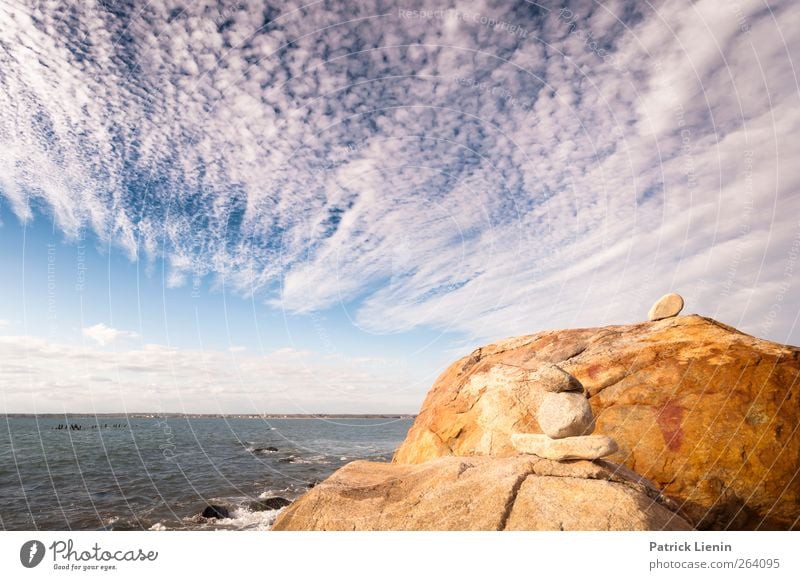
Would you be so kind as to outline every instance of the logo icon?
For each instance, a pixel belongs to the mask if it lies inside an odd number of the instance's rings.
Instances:
[[[23,544],[20,550],[20,560],[23,566],[27,568],[33,568],[40,564],[45,555],[45,547],[42,542],[35,540],[30,540]]]

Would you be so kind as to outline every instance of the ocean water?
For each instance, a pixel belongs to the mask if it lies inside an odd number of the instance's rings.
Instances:
[[[409,419],[353,419],[127,418],[123,416],[92,418],[3,418],[0,427],[0,530],[269,529],[278,512],[251,506],[254,501],[277,496],[292,500],[348,462],[358,459],[388,461],[413,422]],[[229,507],[231,518],[207,519],[198,515],[210,503]],[[58,424],[80,424],[81,430],[57,429]]]

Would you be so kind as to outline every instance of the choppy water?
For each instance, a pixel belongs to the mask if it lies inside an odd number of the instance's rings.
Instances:
[[[276,496],[293,499],[343,465],[358,458],[387,462],[413,422],[408,419],[287,419],[171,418],[135,419],[102,417],[97,419],[57,418],[3,418],[0,427],[0,528],[10,530],[183,529],[268,529],[278,512],[251,510],[251,501]],[[232,518],[210,521],[197,516],[209,502],[230,507]],[[82,430],[58,430],[57,425],[67,423],[81,424]]]

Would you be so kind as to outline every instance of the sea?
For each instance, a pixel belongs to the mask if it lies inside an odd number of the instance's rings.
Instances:
[[[355,460],[389,461],[413,422],[408,418],[215,418],[102,416],[76,417],[0,418],[0,530],[269,530],[279,512],[271,498],[295,499],[343,465]],[[208,505],[224,506],[228,517],[208,518],[200,515]]]

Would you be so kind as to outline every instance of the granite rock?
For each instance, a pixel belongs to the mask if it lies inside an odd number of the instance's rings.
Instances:
[[[277,518],[273,530],[690,530],[693,526],[677,511],[677,506],[662,495],[652,484],[624,467],[600,460],[596,462],[580,461],[567,464],[528,456],[503,458],[481,457],[466,458],[444,457],[418,465],[356,461],[345,466],[290,505]]]
[[[553,439],[543,434],[514,434],[511,438],[513,447],[521,453],[532,454],[547,459],[560,461],[573,460],[594,460],[613,454],[618,450],[618,446],[611,438],[601,435],[594,435]]]
[[[655,321],[675,317],[680,313],[684,306],[684,300],[679,294],[671,293],[663,296],[652,306],[648,313],[648,320]]]
[[[574,377],[556,365],[544,365],[533,373],[530,380],[543,390],[549,392],[557,393],[562,392],[583,392],[583,385]]]
[[[548,392],[544,396],[537,413],[537,418],[542,431],[551,438],[556,439],[591,434],[594,429],[594,419],[591,407],[583,393],[554,393]]]
[[[551,331],[508,339],[482,347],[450,366],[435,382],[394,461],[400,463],[420,463],[443,455],[507,457],[518,453],[511,441],[512,433],[542,433],[536,415],[546,391],[531,379],[539,368],[556,364],[582,382],[594,412],[597,433],[612,437],[620,447],[613,460],[635,469],[682,503],[701,529],[800,529],[800,486],[796,485],[800,464],[800,349],[752,337],[706,317],[690,315],[637,324]]]

